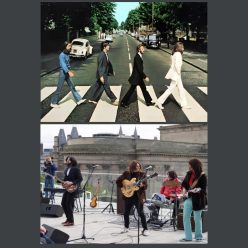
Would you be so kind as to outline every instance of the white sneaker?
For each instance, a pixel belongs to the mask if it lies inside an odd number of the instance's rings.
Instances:
[[[113,101],[115,102],[111,102],[112,104],[113,105],[118,106],[119,102],[118,100]]]
[[[82,103],[86,102],[86,99],[82,99],[78,101],[77,104],[78,105],[82,104]]]
[[[126,233],[130,231],[130,229],[125,227],[124,227],[123,231],[120,233]]]
[[[97,104],[97,102],[96,101],[88,100],[89,103]]]
[[[143,230],[142,235],[145,236],[149,236],[150,234],[151,233],[147,230]]]
[[[51,104],[49,105],[53,108],[58,108],[61,107],[57,104]]]

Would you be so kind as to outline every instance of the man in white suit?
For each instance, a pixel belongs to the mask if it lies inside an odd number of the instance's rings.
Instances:
[[[168,72],[165,77],[167,79],[171,79],[171,81],[170,85],[166,91],[157,99],[155,106],[156,106],[161,109],[165,109],[162,105],[169,96],[169,95],[173,93],[174,89],[179,91],[180,100],[180,104],[182,108],[191,108],[187,105],[187,101],[185,95],[185,89],[184,89],[181,77],[182,58],[182,54],[184,50],[184,46],[182,42],[177,42],[174,47],[172,51],[172,53],[171,60],[172,58],[171,66]]]

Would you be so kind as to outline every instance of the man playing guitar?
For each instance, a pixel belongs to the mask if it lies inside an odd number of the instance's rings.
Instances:
[[[147,188],[147,182],[146,180],[142,180],[142,181],[139,185],[135,185],[135,187],[138,186],[139,188],[138,190],[134,190],[133,195],[132,193],[130,197],[128,197],[123,194],[124,204],[125,204],[124,221],[125,226],[123,232],[125,233],[129,231],[129,215],[131,208],[135,205],[138,211],[138,213],[141,219],[141,223],[143,228],[142,234],[147,237],[149,234],[148,230],[145,216],[143,210],[143,205],[146,197],[145,192]],[[124,171],[122,175],[116,180],[116,183],[118,187],[123,187],[123,181],[130,180],[131,182],[135,181],[137,182],[141,179],[145,178],[146,174],[142,171],[142,166],[138,161],[134,160],[129,164],[128,171]],[[133,179],[135,178],[136,180]]]
[[[75,158],[74,157],[68,156],[66,160],[67,167],[64,172],[64,179],[62,183],[62,186],[66,189],[72,188],[74,186],[79,186],[82,180],[82,176],[80,170],[77,166],[77,162]],[[73,210],[74,208],[74,199],[77,193],[77,190],[71,191],[66,190],[63,195],[61,204],[65,213],[66,217],[66,222],[65,220],[62,224],[65,226],[73,226],[74,224]]]

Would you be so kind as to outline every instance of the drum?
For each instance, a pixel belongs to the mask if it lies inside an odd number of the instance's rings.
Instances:
[[[154,193],[152,196],[151,202],[155,204],[156,206],[161,207],[167,204],[169,204],[169,200],[162,194],[158,193]]]

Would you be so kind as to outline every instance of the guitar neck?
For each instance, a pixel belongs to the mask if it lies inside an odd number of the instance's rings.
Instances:
[[[63,183],[65,182],[56,176],[54,176],[49,173],[45,172],[45,174],[51,177],[56,179],[58,181],[62,183]]]

